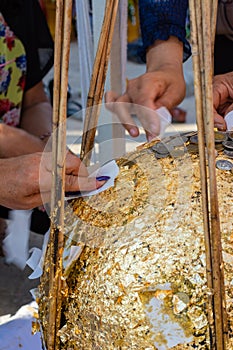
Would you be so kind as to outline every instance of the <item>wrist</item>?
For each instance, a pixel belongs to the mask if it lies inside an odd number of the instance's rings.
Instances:
[[[182,71],[183,55],[183,43],[177,38],[172,36],[167,40],[156,40],[153,45],[149,47],[147,53],[146,57],[147,67],[147,71],[150,72],[161,70],[174,69]]]

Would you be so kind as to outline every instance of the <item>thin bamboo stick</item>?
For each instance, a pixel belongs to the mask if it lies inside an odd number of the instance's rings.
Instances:
[[[203,219],[205,243],[206,259],[207,286],[209,290],[207,310],[209,326],[209,330],[211,339],[214,332],[214,325],[212,308],[213,302],[213,297],[212,292],[213,288],[212,273],[211,244],[209,220],[208,201],[208,194],[207,171],[205,155],[205,137],[204,132],[203,111],[202,94],[201,71],[201,59],[200,54],[201,46],[200,40],[198,40],[198,28],[200,28],[196,22],[201,18],[200,13],[200,4],[194,4],[194,1],[190,1],[189,5],[190,13],[191,30],[192,50],[192,54],[194,78],[195,96],[196,111],[196,115],[198,131],[198,142],[200,162],[200,173],[202,193],[202,199]]]
[[[215,42],[216,26],[217,22],[218,4],[218,0],[209,0],[212,4],[211,15],[211,19],[212,39],[212,59],[213,63],[212,64],[214,70],[214,46]],[[222,292],[222,296],[223,312],[224,310],[223,316],[224,330],[225,342],[229,341],[228,340],[228,328],[227,319],[225,293],[224,276],[223,271],[221,271],[221,282],[222,286],[221,288]],[[221,269],[223,269],[222,255],[222,251],[220,254],[220,265]],[[220,244],[221,242],[221,236],[220,238]],[[221,250],[221,245],[219,247]]]
[[[52,149],[52,166],[53,172],[56,171],[57,157],[56,147],[57,143],[57,129],[59,117],[59,109],[60,87],[60,82],[61,78],[60,73],[61,60],[62,42],[63,16],[63,0],[59,0],[61,1],[56,1],[56,19],[55,32],[54,73],[54,79],[53,102],[53,126]],[[56,323],[54,321],[54,310],[56,310],[56,298],[54,298],[54,294],[55,260],[55,254],[57,242],[56,241],[56,233],[52,225],[52,220],[51,222],[51,226],[49,244],[48,248],[49,250],[49,289],[48,293],[49,305],[48,328],[44,330],[45,336],[45,341],[49,350],[54,348],[55,327]],[[55,203],[55,197],[54,193],[56,186],[56,180],[55,176],[52,176],[52,189],[54,189],[51,195],[51,212],[54,213]]]
[[[72,7],[72,0],[65,0],[56,2],[56,20],[55,43],[54,87],[53,136],[53,179],[51,207],[51,218],[50,249],[49,286],[49,310],[47,336],[46,337],[48,350],[52,350],[59,349],[59,342],[58,331],[60,327],[61,307],[61,287],[62,265],[62,259],[64,240],[64,193],[65,171],[64,163],[66,148],[66,117],[67,99],[68,71],[70,44]]]
[[[211,36],[211,24],[215,19],[209,15],[212,8],[209,2],[204,2],[200,0],[194,1],[190,0],[191,23],[194,27],[194,33],[192,27],[191,32],[194,43],[197,45],[198,58],[194,56],[193,58],[195,82],[195,91],[197,110],[198,136],[201,136],[199,143],[201,179],[202,187],[203,203],[207,202],[204,206],[203,214],[208,216],[210,222],[207,226],[207,219],[204,218],[205,241],[207,260],[207,283],[209,288],[213,287],[213,298],[210,298],[212,310],[212,316],[210,309],[209,312],[211,322],[213,317],[213,327],[211,323],[210,330],[212,330],[211,345],[211,349],[221,350],[226,348],[226,339],[224,339],[224,332],[226,332],[226,321],[224,305],[224,286],[221,247],[221,238],[219,216],[217,194],[216,174],[215,165],[215,148],[214,135],[213,112],[212,80],[213,72],[212,66],[213,40]],[[207,171],[203,169],[207,165],[204,149],[204,136],[206,136],[208,158],[209,184],[207,178]],[[196,28],[203,28],[202,32]],[[198,116],[202,112],[202,118]],[[216,4],[214,12],[216,13]]]
[[[214,55],[214,50],[215,36],[216,30],[217,16],[218,4],[218,0],[208,0],[210,1],[211,9],[211,32],[212,50],[212,58]]]
[[[205,101],[206,105],[206,134],[208,158],[209,182],[210,208],[211,235],[212,243],[213,276],[214,298],[214,312],[216,335],[216,346],[217,350],[221,350],[225,349],[224,330],[224,306],[223,299],[224,290],[221,289],[224,284],[223,268],[221,253],[222,253],[221,242],[220,220],[219,215],[218,199],[215,162],[216,162],[215,151],[214,126],[213,109],[213,98],[212,87],[213,73],[212,58],[212,50],[211,31],[210,26],[211,22],[210,15],[210,8],[207,2],[202,2],[203,34],[205,51],[203,50],[204,57],[205,79],[205,89],[206,97]]]
[[[95,60],[93,68],[93,72],[91,80],[90,87],[87,100],[87,106],[85,118],[83,135],[82,139],[81,150],[80,156],[86,164],[89,164],[91,155],[91,151],[93,148],[95,136],[98,120],[100,110],[100,106],[93,108],[91,108],[95,105],[100,105],[102,101],[104,89],[104,85],[106,77],[112,41],[119,0],[107,0],[104,18],[100,36]]]

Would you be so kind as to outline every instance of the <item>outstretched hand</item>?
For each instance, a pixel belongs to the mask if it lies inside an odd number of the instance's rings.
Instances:
[[[133,138],[139,135],[139,130],[135,122],[132,117],[132,114],[136,114],[146,133],[147,138],[149,141],[160,133],[160,122],[155,110],[163,106],[171,109],[179,104],[185,95],[185,83],[182,74],[178,75],[177,70],[172,68],[166,67],[166,69],[152,72],[148,72],[134,79],[128,81],[127,88],[124,94],[120,96],[116,95],[113,91],[108,91],[105,96],[105,101],[108,103],[107,106],[111,111],[117,114],[126,129]],[[144,108],[139,108],[138,106],[146,107]]]
[[[131,115],[136,114],[142,125],[149,141],[159,135],[160,126],[159,119],[156,115],[155,110],[163,106],[170,110],[181,102],[185,95],[185,82],[183,74],[182,62],[183,54],[183,45],[176,37],[171,37],[165,41],[157,40],[152,47],[149,48],[146,58],[147,62],[147,66],[146,73],[138,77],[128,81],[125,93],[119,96],[112,91],[107,92],[105,96],[105,101],[109,109],[118,115],[122,123],[131,136],[135,137],[139,135],[139,130],[134,121]],[[139,113],[135,113],[135,107],[137,111],[139,105],[142,106]]]

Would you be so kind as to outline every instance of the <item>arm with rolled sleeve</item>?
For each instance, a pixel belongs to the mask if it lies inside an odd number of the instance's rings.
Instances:
[[[143,50],[146,61],[146,72],[136,78],[129,80],[124,94],[118,96],[112,91],[106,92],[106,102],[110,102],[110,108],[116,111],[120,108],[119,118],[124,117],[123,124],[131,136],[135,137],[139,135],[139,130],[128,110],[129,103],[146,107],[145,113],[140,113],[139,118],[142,125],[146,133],[147,139],[150,140],[157,136],[160,128],[156,114],[149,111],[157,109],[162,106],[166,107],[170,110],[181,102],[185,96],[185,83],[183,73],[183,53],[187,59],[191,52],[190,47],[185,38],[185,25],[188,1],[173,1],[139,0],[140,21],[143,44]],[[123,102],[124,104],[118,104],[120,107],[113,106],[112,102]],[[124,108],[124,113],[121,112]]]

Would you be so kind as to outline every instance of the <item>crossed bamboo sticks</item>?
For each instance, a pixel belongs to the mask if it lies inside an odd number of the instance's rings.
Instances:
[[[84,122],[84,127],[81,147],[81,151],[80,156],[84,163],[88,165],[90,161],[91,155],[91,150],[93,149],[98,119],[99,114],[103,97],[104,89],[110,53],[111,49],[111,45],[113,37],[114,28],[116,19],[119,0],[107,0],[106,3],[105,14],[101,31],[99,41],[98,48],[96,53],[90,85],[89,91],[87,99],[87,105]],[[96,108],[92,108],[93,106],[97,106]]]
[[[216,25],[216,20],[218,1],[214,0],[205,1],[199,0],[190,0],[189,2],[191,25],[192,48],[193,56],[194,80],[196,103],[196,111],[198,131],[202,196],[204,228],[206,257],[207,285],[209,290],[208,305],[208,318],[210,330],[210,345],[212,350],[222,350],[226,349],[227,337],[227,323],[225,305],[224,277],[222,256],[220,224],[217,189],[215,162],[215,147],[214,132],[213,109],[212,78],[213,80],[213,58],[214,40]],[[209,182],[208,179],[207,171],[209,175]]]
[[[51,218],[50,237],[48,249],[49,253],[49,290],[48,327],[45,331],[45,341],[47,345],[47,350],[56,350],[60,349],[60,342],[58,334],[60,327],[61,316],[62,288],[62,260],[64,245],[64,203],[65,171],[64,162],[66,151],[66,114],[67,100],[68,72],[70,45],[72,10],[72,0],[56,0],[55,52],[54,73],[53,119],[53,140],[52,144],[53,162],[53,177],[51,199]],[[89,162],[94,141],[100,108],[91,108],[92,106],[99,105],[102,101],[107,70],[110,53],[113,34],[119,0],[107,0],[106,5],[104,18],[91,81],[88,97],[81,151],[81,157],[87,165]]]
[[[199,145],[201,182],[203,203],[203,213],[207,267],[207,285],[212,293],[209,298],[208,318],[209,316],[211,349],[226,350],[226,336],[227,332],[221,247],[221,235],[220,230],[215,167],[214,132],[212,105],[212,58],[217,8],[217,0],[202,1],[198,0],[189,0],[190,7],[193,59]],[[65,175],[64,162],[66,147],[66,102],[68,79],[68,68],[70,44],[72,0],[56,0],[55,60],[54,73],[53,150],[53,180],[51,206],[51,229],[49,247],[50,262],[49,267],[49,311],[48,326],[45,336],[47,350],[59,350],[60,346],[58,331],[60,327],[61,309],[61,294],[62,258],[64,242],[64,179]],[[90,160],[90,156],[94,141],[98,119],[99,108],[90,108],[95,105],[99,105],[102,101],[105,80],[118,4],[119,0],[107,0],[104,19],[98,47],[88,96],[87,105],[81,150],[81,157],[87,165]],[[205,143],[206,138],[208,156],[206,158]],[[209,175],[209,183],[207,177],[207,171]],[[202,32],[197,28],[203,28]]]
[[[53,176],[52,180],[51,203],[51,214],[50,237],[48,249],[49,254],[49,291],[48,299],[49,303],[48,308],[48,327],[45,331],[45,339],[48,350],[56,350],[60,348],[60,343],[58,335],[58,330],[60,329],[62,290],[62,259],[64,244],[64,205],[65,171],[64,161],[66,152],[66,121],[67,99],[68,74],[70,43],[72,10],[72,0],[56,0],[56,20],[55,43],[54,76],[53,113],[53,130],[52,151],[53,157],[52,162]]]

